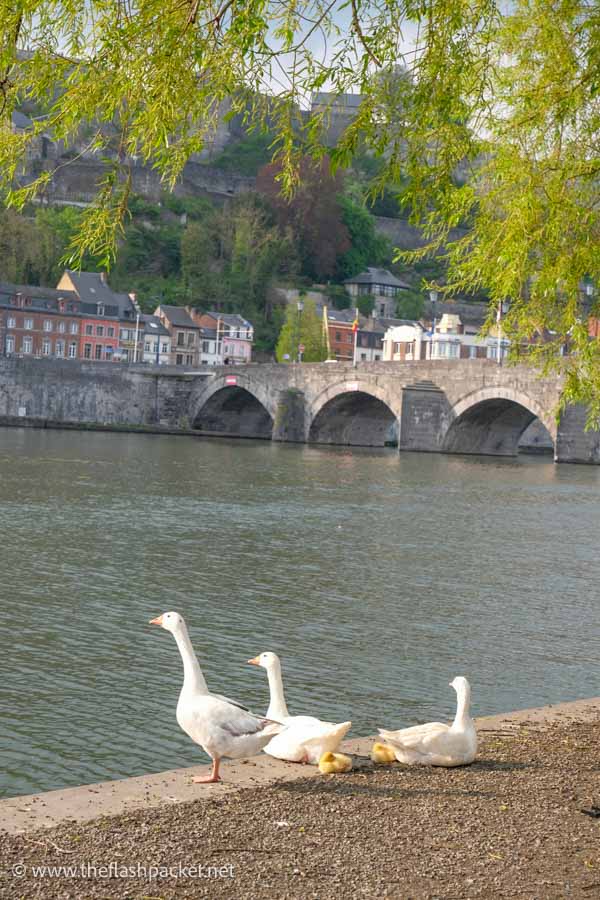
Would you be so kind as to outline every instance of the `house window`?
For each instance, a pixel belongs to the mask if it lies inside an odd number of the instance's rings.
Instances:
[[[337,331],[335,334],[335,339],[336,341],[341,342],[341,332]]]
[[[8,355],[13,353],[15,348],[15,337],[9,334],[6,338],[6,354]]]
[[[14,317],[8,317],[7,322],[7,327],[10,328],[15,328],[16,326],[16,318]]]
[[[183,332],[178,332],[177,337],[177,346],[181,347],[185,345],[185,333]]]
[[[85,326],[85,335],[90,337],[93,333],[93,327],[90,323]]]
[[[89,342],[84,345],[84,358],[86,359],[90,359],[92,354],[92,346]]]
[[[194,345],[195,337],[194,333],[190,332],[187,336],[187,341],[188,347]]]
[[[193,363],[193,355],[189,354],[187,354],[186,357],[186,364],[188,365],[192,365]]]
[[[209,341],[203,341],[202,344],[202,352],[207,353],[209,353]]]
[[[103,305],[99,304],[98,304],[97,308],[97,312],[98,316],[103,316],[105,313],[105,309]]]
[[[58,324],[58,331],[61,333],[65,333],[66,327],[66,325],[64,321],[60,321]]]
[[[378,361],[382,358],[381,357],[379,354],[375,354],[374,356],[374,360],[377,361]]]
[[[361,361],[366,361],[367,359],[367,354],[365,353],[361,353]]]
[[[120,339],[123,340],[128,340],[129,338],[129,329],[121,329],[120,332]]]
[[[97,336],[103,336],[104,334],[104,327],[105,326],[100,325],[96,326],[96,332]]]
[[[48,332],[52,331],[52,321],[50,320],[44,320],[43,325],[43,331]]]
[[[115,333],[114,328],[115,327],[110,326],[108,327],[107,328],[107,336],[113,338]]]
[[[151,343],[150,341],[146,341],[144,345],[145,352],[151,352]]]
[[[95,359],[99,361],[102,357],[102,349],[103,349],[101,344],[96,344],[95,349]]]
[[[28,330],[32,330],[33,328],[33,319],[31,318],[25,318],[24,323],[24,329]]]
[[[27,354],[31,353],[33,348],[33,344],[32,337],[28,336],[23,338],[22,348],[22,352]]]
[[[70,358],[76,358],[77,356],[77,343],[72,341],[69,345],[68,356]]]
[[[71,322],[70,325],[70,333],[73,334],[77,334],[78,332],[78,323],[76,322]]]
[[[162,345],[162,353],[165,354],[169,353],[169,346],[168,342],[163,342]]]
[[[114,350],[113,346],[109,345],[108,344],[105,348],[105,355],[107,360],[112,359],[112,357]]]
[[[49,339],[45,338],[42,343],[42,355],[46,356],[51,354],[51,342]]]
[[[176,357],[176,365],[183,365],[183,355],[181,354],[177,354]]]
[[[474,345],[470,345],[468,349],[469,351],[469,358],[476,358],[477,356],[477,347]]]
[[[55,355],[58,357],[64,357],[64,341],[61,340],[57,340],[55,346]]]

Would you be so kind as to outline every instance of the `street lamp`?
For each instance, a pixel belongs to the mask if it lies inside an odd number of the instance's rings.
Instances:
[[[297,322],[297,362],[300,363],[301,361],[301,352],[300,348],[301,344],[300,340],[301,334],[301,317],[304,307],[304,302],[298,299],[297,304],[298,317]]]
[[[510,301],[507,299],[499,301],[496,319],[497,319],[497,364],[501,366],[502,360],[502,316],[506,314],[510,306]]]
[[[432,334],[430,348],[430,359],[433,358],[434,344],[435,335],[436,331],[436,305],[438,298],[438,290],[434,288],[429,290],[429,295],[432,311]]]

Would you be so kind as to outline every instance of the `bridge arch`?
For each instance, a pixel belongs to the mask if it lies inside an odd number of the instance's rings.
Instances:
[[[518,389],[497,386],[482,388],[466,395],[453,405],[450,412],[450,422],[442,443],[442,452],[453,453],[500,455],[515,456],[518,452],[520,438],[537,418],[542,424],[555,445],[557,428],[553,420],[537,401]]]
[[[398,436],[399,410],[394,409],[385,390],[372,380],[354,379],[349,377],[347,381],[334,383],[322,391],[311,403],[307,442],[353,446],[383,446],[397,442]]]
[[[211,380],[209,386],[203,389],[193,402],[190,420],[192,427],[206,433],[265,439],[272,439],[274,413],[268,393],[259,380],[251,381],[242,375],[223,374]]]

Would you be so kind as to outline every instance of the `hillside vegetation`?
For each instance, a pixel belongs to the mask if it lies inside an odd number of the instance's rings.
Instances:
[[[181,198],[165,193],[160,203],[152,203],[141,197],[134,197],[110,282],[115,289],[135,292],[144,311],[152,311],[159,303],[188,304],[242,314],[255,324],[257,350],[273,351],[286,314],[275,285],[302,288],[320,284],[338,309],[350,304],[341,282],[370,266],[385,266],[416,285],[400,302],[398,314],[407,318],[421,315],[423,300],[420,284],[424,276],[431,277],[442,271],[438,260],[411,270],[392,263],[393,249],[388,239],[376,231],[374,217],[365,201],[365,171],[332,174],[327,158],[316,164],[304,159],[300,186],[289,203],[280,193],[277,167],[262,164],[268,156],[268,137],[251,135],[222,153],[217,164],[256,176],[256,191],[236,196],[220,206],[205,197]],[[0,210],[0,278],[8,282],[56,285],[83,213],[78,208],[37,206],[20,215],[11,210]],[[88,256],[84,261],[84,268],[98,269],[98,261]],[[392,195],[380,201],[388,212],[394,211]],[[370,303],[367,297],[360,302],[362,313],[370,312]]]

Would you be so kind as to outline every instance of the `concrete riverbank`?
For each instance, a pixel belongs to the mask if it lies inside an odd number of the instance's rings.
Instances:
[[[215,785],[200,785],[191,783],[191,775],[209,771],[207,766],[179,769],[136,777],[4,799],[0,801],[0,829],[13,835],[55,826],[65,822],[84,823],[98,818],[199,800],[214,800],[239,790],[290,782],[313,777],[322,778],[316,768],[284,763],[262,754],[252,759],[244,761],[225,761],[222,772],[225,782]],[[592,698],[478,718],[477,727],[482,736],[488,733],[511,733],[527,726],[592,722],[600,718],[600,697]],[[370,737],[346,741],[343,746],[345,752],[367,758],[374,739]]]

